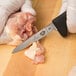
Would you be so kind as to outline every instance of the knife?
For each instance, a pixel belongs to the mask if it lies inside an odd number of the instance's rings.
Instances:
[[[53,30],[57,30],[60,34],[62,37],[66,37],[68,34],[66,22],[66,12],[63,13],[51,21],[53,22],[51,23],[45,27],[35,34],[25,41],[19,45],[14,49],[12,53],[15,53],[20,51],[27,47],[34,42],[39,40],[44,37],[50,32]]]

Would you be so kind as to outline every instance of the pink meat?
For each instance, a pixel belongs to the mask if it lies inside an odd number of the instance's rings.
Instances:
[[[35,64],[44,63],[44,55],[38,55],[40,56],[36,56],[34,60],[34,62]]]
[[[34,60],[34,63],[37,64],[45,62],[44,61],[44,52],[45,52],[43,47],[38,40],[37,42],[33,42],[31,46],[26,50],[24,54],[31,59]]]
[[[11,16],[10,17],[7,22],[6,27],[6,31],[12,39],[12,42],[8,43],[10,44],[15,45],[21,44],[20,43],[27,39],[35,33],[37,32],[37,29],[35,25],[34,27],[34,23],[36,20],[36,18],[32,15],[29,13],[24,13],[21,12],[14,14]],[[34,58],[33,59],[36,65],[38,63],[43,63],[44,61],[44,50],[40,43],[38,42],[37,41],[35,45],[31,45],[30,47],[34,46],[32,47],[35,48],[39,48],[38,52],[36,49],[34,51],[35,53],[32,52],[31,54],[32,49],[30,50],[29,49],[29,47],[27,51],[28,52],[27,54],[25,55],[32,59],[31,56],[32,55]],[[28,51],[30,51],[30,52],[29,53]]]
[[[33,24],[36,19],[35,18],[35,17],[28,13],[24,13],[20,12],[19,13],[13,14],[9,19],[6,25],[6,26],[10,32],[8,32],[9,34],[12,38],[17,35],[21,37],[20,38],[23,40],[26,40],[28,38],[32,35],[34,34],[33,29]]]

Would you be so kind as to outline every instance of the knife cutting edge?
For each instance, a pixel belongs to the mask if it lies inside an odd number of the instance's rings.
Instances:
[[[61,36],[66,37],[68,32],[67,31],[66,18],[66,12],[63,13],[51,21],[53,22],[51,23],[45,27],[35,34],[25,41],[19,45],[14,49],[12,53],[15,53],[20,51],[27,47],[34,42],[39,40],[44,37],[50,32],[53,30],[57,30],[60,34]]]

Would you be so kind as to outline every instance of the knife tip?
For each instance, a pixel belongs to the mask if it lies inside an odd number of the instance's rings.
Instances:
[[[16,53],[14,52],[13,50],[12,54]]]
[[[16,47],[12,52],[12,54],[15,54],[17,51]]]
[[[12,54],[15,54],[17,52],[13,51],[12,50]]]

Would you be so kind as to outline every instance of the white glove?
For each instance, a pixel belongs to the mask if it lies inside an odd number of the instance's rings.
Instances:
[[[60,13],[58,14],[61,14],[65,11],[67,10],[67,0],[62,0],[62,6],[60,10]]]
[[[31,0],[0,0],[0,34],[4,28],[6,22],[7,21],[9,15],[17,11],[21,8],[22,12],[28,12],[28,13],[31,13],[32,15],[36,15],[36,13],[35,10],[32,8],[32,3]],[[22,7],[22,8],[21,7]]]
[[[76,0],[68,0],[67,15],[67,21],[68,31],[71,33],[76,33]]]
[[[31,13],[32,15],[36,15],[36,13],[32,6],[32,1],[30,0],[25,0],[25,2],[21,9],[22,12]]]
[[[61,9],[60,14],[64,12],[65,11],[67,11],[67,22],[66,20],[67,24],[68,30],[70,33],[76,33],[76,0],[64,0],[62,1],[62,5]]]
[[[9,15],[12,13],[13,13],[18,10],[19,10],[19,8],[23,5],[24,1],[25,0],[0,0],[0,34],[4,28],[4,27]]]

